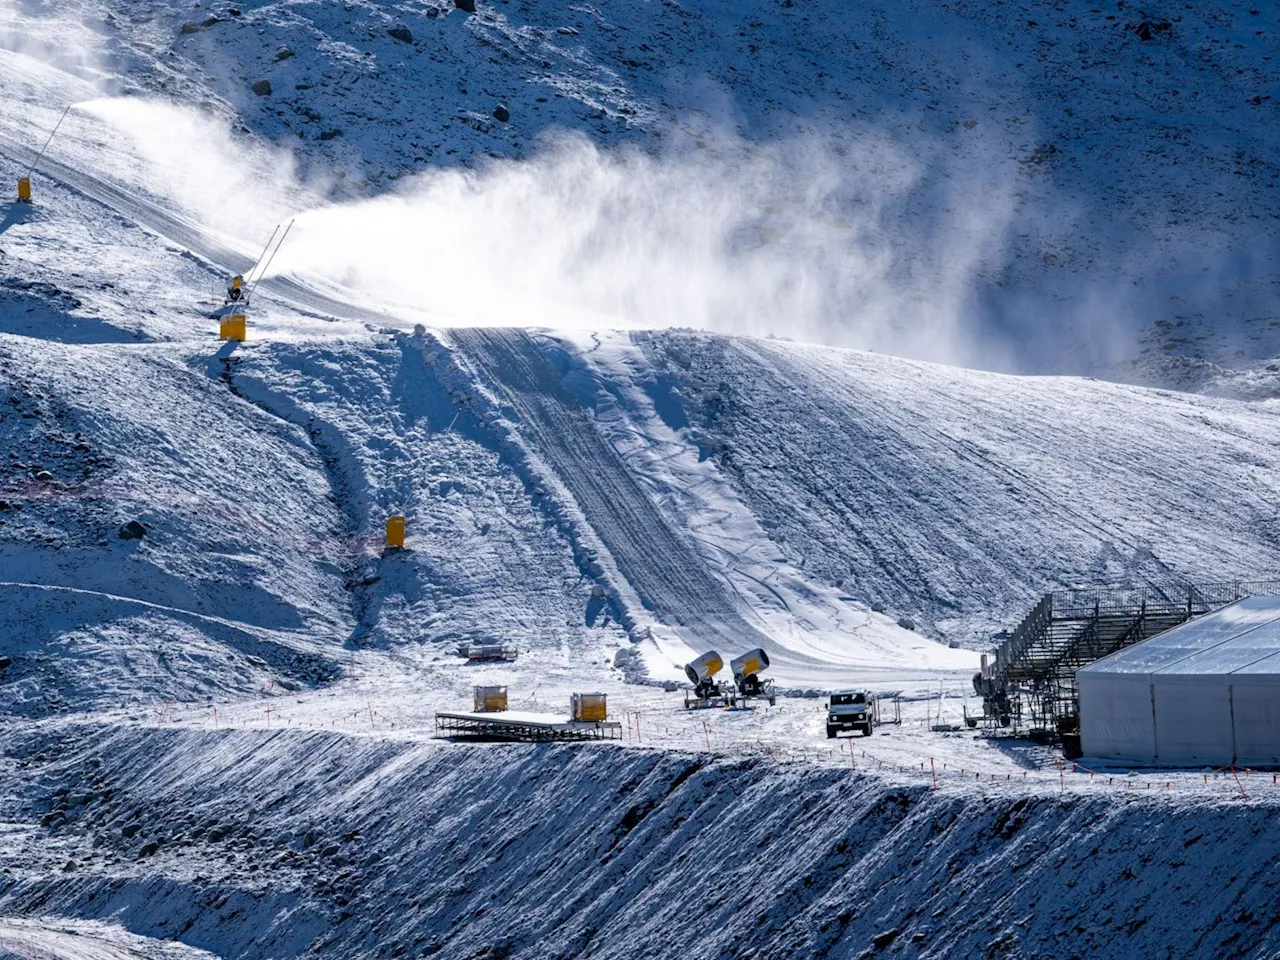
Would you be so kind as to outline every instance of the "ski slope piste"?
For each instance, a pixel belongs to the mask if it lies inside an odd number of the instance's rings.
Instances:
[[[15,184],[67,103],[76,103],[32,178],[32,203],[3,209],[0,318],[0,953],[77,958],[680,957],[1147,955],[1272,957],[1278,950],[1274,857],[1280,784],[1257,770],[1063,763],[1048,747],[975,738],[960,723],[979,654],[1051,586],[1271,571],[1280,429],[1272,401],[1240,402],[1070,377],[1010,377],[853,350],[685,329],[629,329],[588,296],[563,306],[568,328],[487,327],[465,310],[389,303],[358,276],[278,260],[255,294],[243,344],[218,342],[216,316],[229,277],[249,273],[274,224],[335,213],[329,198],[296,178],[257,183],[282,161],[220,167],[229,180],[190,176],[213,145],[173,102],[111,95],[124,81],[231,112],[227,76],[206,66],[278,63],[277,96],[253,95],[224,144],[259,149],[254,132],[283,130],[285,95],[316,113],[358,98],[339,76],[395,85],[394,49],[422,90],[453,90],[459,63],[525,91],[523,71],[562,70],[570,96],[546,108],[568,122],[585,99],[608,91],[614,140],[651,135],[650,79],[614,93],[611,46],[647,7],[545,13],[579,24],[528,35],[515,8],[400,10],[419,39],[447,30],[447,67],[395,36],[386,5],[218,7],[183,32],[188,11],[128,3],[93,9],[93,31],[55,4],[1,7],[0,179]],[[469,710],[475,686],[505,686],[515,716],[565,715],[574,693],[604,692],[622,741],[578,746],[443,743],[433,737],[435,714]],[[762,649],[779,697],[752,710],[684,710],[684,666],[714,648],[723,660]],[[659,29],[736,38],[736,17],[838,16],[840,8],[663,4]],[[839,688],[902,698],[902,725],[827,741],[824,693]],[[347,146],[355,170],[366,121],[353,116],[350,136],[299,137],[299,163]],[[449,108],[457,139],[415,148],[480,156],[495,143]],[[1032,286],[1058,245],[1046,229],[1020,258]],[[310,99],[283,72],[343,64]],[[516,660],[466,663],[459,645],[517,645]],[[935,11],[908,5],[866,30],[890,33]],[[1001,10],[945,12],[985,37]],[[370,136],[370,157],[398,157],[400,130]],[[385,550],[391,516],[405,516],[404,549]],[[1240,126],[1254,109],[1237,96],[1222,112]],[[368,176],[352,194],[378,195],[392,178]],[[810,60],[776,64],[782,74],[811,77]],[[78,57],[85,36],[112,56]]]

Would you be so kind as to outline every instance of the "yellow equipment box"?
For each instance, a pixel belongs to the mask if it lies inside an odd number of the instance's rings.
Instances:
[[[223,318],[220,324],[219,338],[223,340],[242,342],[246,340],[246,318],[244,314],[232,314]]]
[[[474,691],[474,712],[497,712],[506,711],[508,707],[507,686],[475,686]]]
[[[607,704],[606,695],[602,693],[574,693],[571,698],[572,720],[582,722],[601,722],[607,720]]]

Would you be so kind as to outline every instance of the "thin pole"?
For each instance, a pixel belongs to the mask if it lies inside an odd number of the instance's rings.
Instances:
[[[248,274],[251,278],[259,263],[263,261],[262,260],[280,228],[280,224],[277,224],[259,256],[254,262]]]
[[[257,286],[264,277],[267,270],[282,246],[295,221],[291,220],[280,239],[270,257],[267,261],[255,282],[246,296],[246,306]]]
[[[35,170],[45,151],[56,134],[66,116],[72,108],[70,104],[64,111],[64,112],[28,170],[26,176],[29,178],[31,174]]]

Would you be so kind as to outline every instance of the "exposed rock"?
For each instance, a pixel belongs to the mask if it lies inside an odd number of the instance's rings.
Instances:
[[[456,8],[468,13],[475,13],[476,9],[475,0],[453,0]]]
[[[214,16],[210,16],[201,22],[200,26],[204,28],[208,28],[213,26],[220,22],[218,17]]]
[[[890,945],[897,937],[900,931],[896,928],[892,928],[876,935],[872,939],[872,943],[875,949],[881,950]]]
[[[388,35],[397,41],[409,44],[413,44],[413,36],[409,28],[403,25],[396,25],[387,30]]]
[[[318,139],[322,141],[328,141],[342,136],[343,132],[341,128],[333,128],[320,133]]]
[[[119,538],[125,540],[141,539],[147,535],[147,528],[137,520],[131,520],[121,526],[118,534]]]
[[[0,655],[0,670],[6,669],[12,665],[13,661],[11,657]]]
[[[252,85],[252,91],[259,96],[267,96],[272,94],[272,86],[269,80],[265,79],[261,79]]]
[[[185,35],[192,34],[199,31],[200,27],[199,25],[193,22],[183,23],[180,29],[180,34]]]
[[[916,626],[913,620],[908,617],[900,617],[897,622],[899,626],[905,629],[914,631]]]
[[[510,121],[510,113],[507,107],[501,103],[495,106],[492,116],[497,120],[504,123]]]
[[[277,50],[275,54],[275,62],[281,62],[294,56],[294,52],[288,46],[282,45]]]
[[[1172,29],[1172,24],[1168,21],[1161,20],[1159,21],[1142,21],[1136,24],[1129,24],[1128,28],[1133,32],[1143,41],[1150,41],[1158,35],[1169,33]]]

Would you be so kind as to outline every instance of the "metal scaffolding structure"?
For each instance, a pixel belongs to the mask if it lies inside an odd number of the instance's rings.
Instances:
[[[996,652],[991,666],[974,677],[974,688],[983,701],[983,716],[971,719],[972,726],[981,721],[988,730],[1047,739],[1076,736],[1079,729],[1079,700],[1076,669],[1154,636],[1180,624],[1248,596],[1280,596],[1280,580],[1152,584],[1138,587],[1059,590],[1045,595]]]
[[[436,713],[435,720],[437,735],[442,737],[493,740],[535,742],[622,739],[622,724],[615,721],[566,721],[519,719],[505,717],[500,714],[464,713]]]

